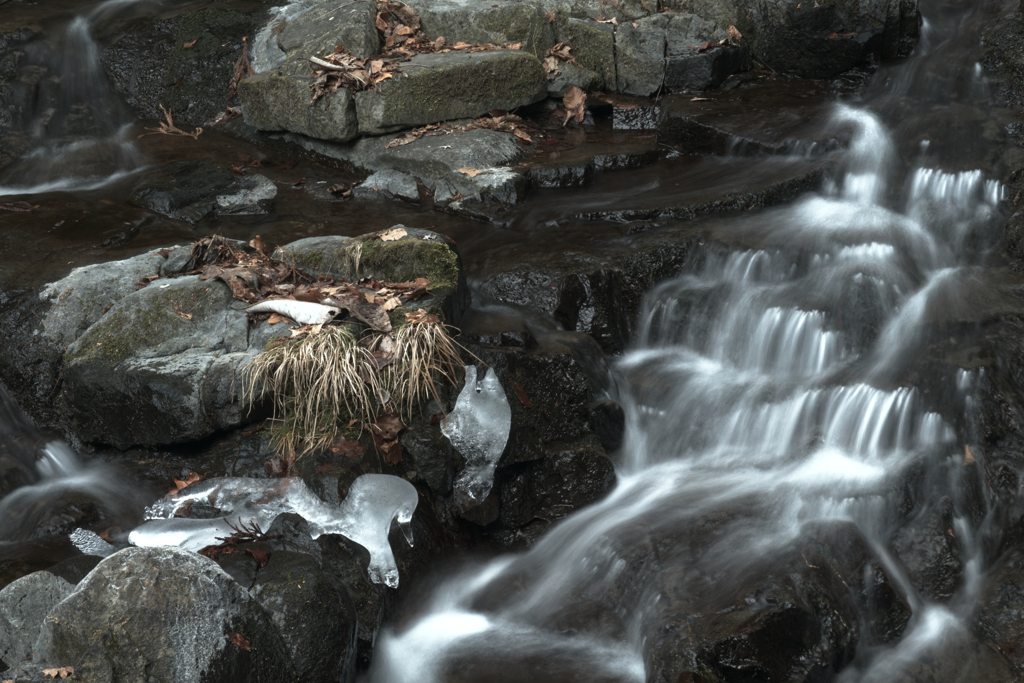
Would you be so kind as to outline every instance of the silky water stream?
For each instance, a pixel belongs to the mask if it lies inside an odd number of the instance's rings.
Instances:
[[[626,407],[628,427],[616,489],[604,500],[564,521],[527,552],[490,561],[445,582],[417,612],[378,640],[371,680],[382,683],[437,681],[584,681],[669,680],[700,665],[700,644],[715,634],[699,632],[703,611],[733,611],[765,598],[749,588],[807,534],[827,523],[853,524],[912,613],[903,635],[892,645],[873,644],[866,628],[855,654],[848,649],[824,669],[803,671],[817,680],[895,680],[903,668],[968,638],[965,618],[974,606],[990,557],[988,514],[967,514],[962,470],[966,452],[951,415],[970,425],[974,373],[961,370],[941,415],[917,387],[901,384],[907,367],[928,340],[928,323],[969,294],[999,236],[1004,188],[984,172],[964,166],[960,153],[982,153],[986,144],[964,113],[986,101],[986,88],[977,55],[982,10],[972,3],[927,5],[919,48],[908,62],[880,73],[859,106],[836,105],[833,124],[855,130],[850,150],[837,179],[788,207],[721,223],[712,232],[717,244],[696,253],[680,275],[648,292],[632,348],[616,364],[620,402]],[[965,575],[951,598],[941,602],[924,595],[889,547],[899,519],[900,484],[911,472],[924,473],[930,499],[953,501],[952,527]],[[732,660],[734,680],[761,679],[774,653],[765,650]],[[673,637],[679,645],[675,656],[665,652]]]

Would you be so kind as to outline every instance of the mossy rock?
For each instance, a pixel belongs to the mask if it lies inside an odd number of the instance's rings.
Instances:
[[[367,277],[393,282],[411,281],[421,277],[430,280],[427,296],[389,312],[394,326],[404,323],[404,314],[421,308],[436,315],[449,324],[457,325],[470,304],[461,258],[453,241],[445,236],[431,231],[397,225],[390,229],[403,228],[408,234],[398,240],[382,241],[380,232],[355,237],[329,236],[303,239],[278,248],[273,255],[314,275],[325,274],[352,281]]]
[[[515,50],[495,50],[469,53],[457,51],[420,55],[401,65],[401,74],[380,83],[373,89],[356,93],[356,108],[360,134],[377,135],[401,129],[454,119],[478,117],[495,109],[511,110],[540,101],[547,96],[546,75],[540,61],[532,54]]]

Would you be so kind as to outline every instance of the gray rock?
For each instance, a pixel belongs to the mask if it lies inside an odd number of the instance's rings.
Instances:
[[[284,642],[300,680],[315,683],[333,683],[352,680],[355,671],[357,615],[352,600],[343,583],[335,581],[331,575],[321,569],[316,559],[308,554],[286,550],[278,550],[271,553],[269,563],[258,572],[252,592],[270,616],[274,626]]]
[[[546,74],[537,58],[526,52],[510,50],[437,53],[416,56],[401,65],[402,75],[379,83],[374,89],[362,91],[355,95],[359,132],[365,135],[377,135],[408,127],[412,127],[448,120],[479,116],[495,109],[512,110],[544,99],[547,94]]]
[[[411,459],[417,475],[424,480],[436,495],[445,495],[451,492],[455,470],[455,458],[459,457],[450,446],[437,425],[428,425],[415,423],[401,437],[402,446]]]
[[[158,274],[166,258],[154,253],[147,253],[129,259],[76,268],[67,277],[42,287],[39,296],[41,300],[50,302],[51,306],[44,318],[41,327],[42,332],[60,350],[70,344],[103,315],[105,310],[137,289],[136,283],[143,278]]]
[[[397,225],[390,229],[403,228],[408,234],[397,240],[385,242],[379,239],[379,233],[373,233],[350,239],[337,237],[304,239],[280,247],[274,254],[311,273],[324,273],[354,281],[366,276],[393,282],[409,281],[422,276],[431,281],[428,296],[392,310],[389,314],[393,322],[404,320],[405,313],[421,308],[440,316],[446,322],[457,325],[468,306],[468,296],[459,255],[454,243],[449,238],[431,231]]]
[[[161,680],[197,683],[201,680],[261,681],[295,679],[287,651],[264,608],[214,562],[202,556],[170,547],[128,548],[105,559],[79,585],[75,592],[58,604],[45,619],[34,650],[36,662],[57,666],[78,665],[83,661],[96,668],[107,667],[117,673],[117,680]]]
[[[285,75],[274,72],[267,72],[243,80],[239,85],[239,94],[244,106],[245,122],[261,130],[270,131],[285,130],[324,140],[343,142],[353,139],[358,133],[355,105],[355,100],[349,90],[343,89],[312,102],[312,94],[309,87],[312,81],[308,76]]]
[[[65,356],[66,404],[79,433],[86,441],[98,441],[124,447],[129,445],[177,443],[202,438],[215,431],[239,425],[245,415],[240,399],[243,388],[239,370],[250,354],[263,349],[249,349],[248,324],[244,311],[231,309],[233,300],[228,286],[217,280],[200,281],[197,276],[187,276],[143,288],[120,300],[73,344],[69,346]]]
[[[572,86],[587,91],[600,88],[604,79],[594,72],[572,63],[562,63],[559,68],[559,73],[548,83],[548,93],[550,97],[559,98],[563,97]]]
[[[717,87],[730,75],[744,68],[749,60],[748,47],[741,41],[741,47],[716,47],[700,53],[697,49],[709,41],[718,41],[728,37],[728,33],[721,27],[696,15],[682,13],[645,19],[643,25],[654,28],[661,27],[665,29],[667,57],[665,71],[665,89],[672,92],[687,91],[699,91]]]
[[[268,207],[277,194],[277,187],[274,182],[262,175],[250,175],[241,181],[241,186],[236,192],[217,196],[215,211],[218,215],[243,215],[266,214]]]
[[[615,28],[613,24],[599,23],[592,19],[571,18],[558,26],[558,40],[571,46],[571,53],[580,67],[597,75],[592,87],[613,90],[617,82],[615,52]]]
[[[446,204],[460,194],[464,197],[478,196],[476,202],[513,202],[519,200],[525,187],[521,173],[502,167],[524,156],[524,150],[512,134],[484,129],[457,132],[443,136],[425,136],[409,144],[387,149],[390,137],[365,138],[342,145],[317,141],[295,136],[291,140],[318,154],[347,161],[354,165],[374,172],[392,170],[409,174],[419,179],[434,196],[435,202]],[[466,167],[476,169],[493,169],[487,173],[471,177],[457,170]]]
[[[353,190],[353,197],[364,199],[374,199],[381,198],[394,200],[399,199],[414,202],[419,202],[419,192],[416,178],[409,174],[396,171],[378,171],[370,176],[360,185]]]
[[[183,245],[171,248],[170,252],[167,256],[165,261],[161,267],[159,273],[161,277],[165,277],[178,274],[184,271],[191,258],[192,245]]]
[[[225,169],[200,161],[184,161],[171,164],[148,175],[134,190],[129,201],[135,205],[169,217],[195,223],[215,214],[246,213],[266,213],[266,207],[276,194],[276,187],[269,179],[256,174],[240,177]]]
[[[547,18],[547,11],[539,2],[523,2],[516,0],[495,0],[491,2],[481,3],[462,0],[412,0],[408,4],[420,13],[422,32],[433,40],[443,36],[448,43],[465,42],[472,44],[522,42],[524,50],[540,58],[556,42],[553,24]]]
[[[44,619],[50,610],[74,590],[74,586],[64,579],[45,571],[38,571],[12,582],[0,591],[0,659],[11,669],[30,655]]]
[[[615,47],[617,80],[616,91],[631,95],[648,96],[657,93],[662,87],[665,77],[665,57],[666,41],[664,29],[650,24],[638,22],[639,28],[635,28],[629,23],[619,25],[615,33]]]

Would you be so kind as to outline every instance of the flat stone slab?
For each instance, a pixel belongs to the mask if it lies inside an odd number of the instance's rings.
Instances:
[[[276,72],[266,72],[243,80],[239,83],[238,92],[243,104],[246,123],[264,131],[289,131],[324,140],[344,142],[354,138],[359,134],[354,98],[348,90],[342,89],[313,103],[309,86],[312,81],[309,76],[287,75]]]
[[[376,85],[375,89],[358,92],[355,97],[359,131],[363,135],[376,135],[447,120],[478,117],[494,109],[512,110],[544,99],[547,95],[546,73],[537,58],[527,52],[512,50],[497,50],[469,53],[458,51],[420,55],[401,65],[401,73]]]

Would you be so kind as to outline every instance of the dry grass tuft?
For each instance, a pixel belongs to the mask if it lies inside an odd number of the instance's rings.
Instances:
[[[273,398],[275,425],[271,432],[273,446],[283,454],[302,453],[324,447],[336,441],[352,418],[371,425],[380,413],[394,411],[410,418],[418,406],[432,398],[439,400],[436,382],[445,381],[455,385],[455,371],[463,365],[457,346],[442,323],[410,322],[395,331],[394,336],[376,335],[366,344],[360,344],[347,328],[326,325],[318,333],[280,343],[257,355],[247,367],[247,379],[244,400],[251,405],[267,393]]]

